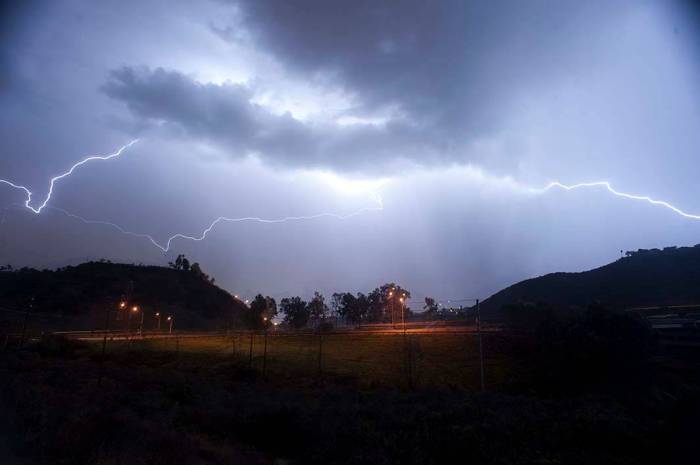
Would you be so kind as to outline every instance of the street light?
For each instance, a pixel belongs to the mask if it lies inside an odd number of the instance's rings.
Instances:
[[[144,317],[144,313],[145,312],[141,311],[141,317],[139,329],[139,334],[142,338],[143,336],[143,329]],[[139,312],[140,308],[136,305],[132,307],[132,313],[136,313]]]
[[[161,320],[160,313],[158,312],[155,313],[155,317],[157,320],[157,330],[160,331],[161,327]]]
[[[173,317],[168,315],[167,320],[169,324],[169,334],[172,334],[173,321]]]
[[[390,310],[391,318],[392,330],[394,327],[394,304],[393,293],[394,289],[393,288],[389,291],[388,296],[390,299]]]

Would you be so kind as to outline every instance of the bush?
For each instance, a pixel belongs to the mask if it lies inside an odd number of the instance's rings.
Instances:
[[[575,393],[617,390],[626,390],[644,385],[649,373],[648,362],[656,347],[656,340],[647,322],[638,316],[625,312],[609,310],[597,305],[592,305],[585,310],[561,315],[549,313],[538,322],[531,334],[530,343],[526,350],[519,346],[517,351],[521,370],[517,370],[519,382],[525,382],[535,389],[551,393]]]
[[[87,348],[86,343],[67,338],[62,335],[50,334],[44,334],[33,348],[42,356],[63,357],[68,357],[75,356],[77,352]]]

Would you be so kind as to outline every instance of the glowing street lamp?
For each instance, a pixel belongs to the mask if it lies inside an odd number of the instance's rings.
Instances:
[[[143,335],[144,311],[141,311],[141,317],[139,329],[139,334],[142,338]],[[138,313],[140,309],[139,307],[135,305],[131,309],[132,313]]]
[[[169,324],[169,334],[172,334],[173,322],[173,317],[168,315],[167,320]]]
[[[157,320],[157,328],[159,332],[161,328],[161,317],[159,312],[157,312],[155,313],[155,317]]]
[[[394,326],[394,301],[393,296],[394,288],[391,288],[388,294],[388,296],[391,300],[389,306],[390,304],[389,310],[390,308],[391,319],[392,329]]]

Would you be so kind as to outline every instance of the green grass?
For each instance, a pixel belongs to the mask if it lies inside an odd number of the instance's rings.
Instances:
[[[425,465],[476,463],[499,465],[524,464],[579,464],[696,463],[696,428],[700,418],[696,358],[687,373],[679,372],[675,364],[652,369],[655,385],[622,391],[612,385],[596,393],[546,395],[536,390],[538,384],[525,384],[531,377],[497,386],[498,377],[522,367],[523,358],[514,356],[506,335],[489,335],[485,338],[487,393],[470,392],[478,389],[478,353],[474,336],[451,334],[415,335],[411,338],[416,389],[403,389],[407,384],[402,335],[328,334],[324,339],[323,378],[318,377],[318,337],[313,335],[269,336],[266,378],[261,377],[263,336],[255,336],[253,370],[248,369],[249,335],[111,342],[101,370],[100,344],[80,342],[54,336],[0,352],[0,421],[0,431],[14,455],[31,463],[110,465],[190,465],[257,464],[270,463],[360,465],[416,464]]]
[[[416,387],[456,387],[476,390],[479,386],[479,361],[477,340],[474,336],[462,334],[412,334],[405,339],[401,334],[391,335],[352,333],[335,333],[323,335],[322,343],[316,334],[271,334],[267,335],[267,348],[265,357],[265,337],[259,334],[253,336],[252,369],[261,374],[264,365],[266,377],[285,379],[293,377],[316,378],[320,375],[350,379],[362,384],[400,386],[411,384]],[[215,363],[222,360],[231,361],[246,368],[250,362],[250,334],[241,333],[225,336],[193,337],[135,340],[131,342],[110,342],[107,352],[140,351],[158,352],[185,360]],[[502,382],[505,375],[505,358],[490,340],[499,337],[491,335],[484,338],[486,380],[491,385]],[[319,371],[319,351],[323,354]]]

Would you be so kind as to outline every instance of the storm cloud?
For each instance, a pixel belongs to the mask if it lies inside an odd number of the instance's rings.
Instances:
[[[425,162],[437,153],[440,147],[427,141],[424,129],[401,122],[388,122],[382,125],[368,124],[345,125],[325,122],[304,122],[297,119],[290,113],[276,114],[253,101],[255,93],[249,86],[235,83],[202,84],[180,73],[160,68],[153,70],[147,68],[135,69],[126,67],[112,72],[110,80],[103,87],[103,91],[111,97],[125,103],[134,116],[143,120],[144,126],[155,126],[168,130],[171,134],[199,138],[222,145],[231,157],[242,158],[253,156],[274,165],[283,165],[293,168],[328,168],[353,171],[398,159]]]
[[[112,2],[62,1],[3,4],[0,61],[0,177],[28,186],[40,198],[47,192],[48,180],[85,156],[109,153],[136,137],[141,140],[117,159],[85,165],[58,185],[49,205],[163,240],[176,233],[198,235],[218,216],[275,218],[323,213],[343,214],[375,206],[379,194],[385,209],[342,220],[325,219],[284,224],[228,223],[218,225],[202,243],[178,238],[167,255],[145,241],[101,224],[86,224],[49,209],[38,216],[22,208],[23,192],[0,185],[0,263],[44,267],[95,259],[166,264],[172,254],[185,253],[228,289],[241,294],[263,292],[274,296],[371,288],[384,281],[401,282],[417,297],[483,297],[517,280],[552,271],[586,269],[616,259],[623,250],[697,243],[700,224],[643,202],[631,202],[598,189],[531,194],[554,180],[569,184],[609,180],[618,190],[663,199],[689,212],[699,213],[697,171],[700,148],[700,18],[690,1],[404,1],[140,0]]]

